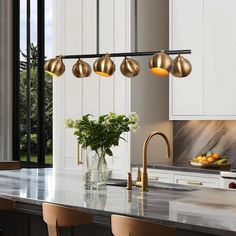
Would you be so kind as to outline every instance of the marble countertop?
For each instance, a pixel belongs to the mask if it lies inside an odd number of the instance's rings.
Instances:
[[[190,172],[200,173],[211,174],[220,174],[221,170],[217,169],[208,168],[204,168],[193,166],[189,164],[182,164],[172,163],[170,164],[148,164],[148,168],[156,169],[169,170],[177,171]],[[142,167],[142,164],[132,164],[131,166],[135,168],[136,167]]]
[[[236,235],[236,191],[232,190],[213,189],[205,188],[195,188],[194,191],[186,191],[186,188],[192,189],[185,186],[185,190],[149,189],[149,192],[142,192],[135,187],[131,192],[122,187],[107,186],[104,190],[85,190],[83,185],[82,176],[78,174],[57,172],[49,168],[47,169],[26,169],[6,171],[0,171],[0,196],[22,202],[32,204],[41,205],[43,201],[55,203],[64,205],[106,217],[110,217],[112,213],[122,214],[137,217],[158,223],[170,225],[179,229],[188,229],[199,232],[208,233],[215,235]]]

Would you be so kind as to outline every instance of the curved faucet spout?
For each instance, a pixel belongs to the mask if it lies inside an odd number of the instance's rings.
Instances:
[[[162,133],[157,131],[154,131],[150,133],[146,139],[143,146],[143,168],[141,178],[141,186],[143,191],[147,191],[148,185],[147,165],[147,161],[148,147],[149,143],[154,136],[161,136],[164,140],[166,144],[166,157],[169,158],[170,158],[170,146],[169,141],[166,135]]]

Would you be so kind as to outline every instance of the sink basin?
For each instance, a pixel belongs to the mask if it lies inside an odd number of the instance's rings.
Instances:
[[[113,186],[122,187],[126,187],[127,185],[127,181],[126,180],[114,179],[109,179],[106,184],[106,185]]]
[[[187,186],[183,185],[180,185],[168,183],[164,183],[160,182],[156,183],[150,182],[148,188],[151,189],[162,189],[178,191],[192,191],[197,190],[192,187]],[[127,186],[127,182],[126,180],[116,179],[109,179],[106,184],[106,185],[111,186],[121,187],[125,187]]]

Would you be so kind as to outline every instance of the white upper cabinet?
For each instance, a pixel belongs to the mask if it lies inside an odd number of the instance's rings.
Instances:
[[[204,86],[206,91],[204,96],[205,104],[205,114],[209,116],[226,116],[226,119],[231,116],[235,116],[232,118],[236,120],[236,76],[235,72],[236,60],[235,56],[236,54],[236,13],[235,15],[236,4],[236,0],[204,0],[204,57],[205,65],[204,71],[205,77]]]
[[[170,0],[170,49],[191,49],[193,54],[186,56],[191,61],[193,69],[191,75],[184,79],[170,78],[170,119],[175,120],[232,120],[236,119],[236,80],[234,71],[236,47],[236,17],[235,13],[236,5],[236,0],[228,0],[224,1],[220,0]]]
[[[199,116],[203,115],[203,0],[172,0],[170,6],[170,49],[191,49],[193,54],[186,56],[191,62],[193,66],[193,70],[190,76],[186,79],[170,78],[170,88],[171,90],[170,95],[172,95],[170,98],[171,104],[170,108],[170,112],[171,116]]]

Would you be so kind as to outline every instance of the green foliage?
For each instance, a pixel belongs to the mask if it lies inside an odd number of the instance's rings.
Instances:
[[[38,125],[38,93],[37,95],[38,87],[37,62],[37,47],[31,42],[30,49],[30,91],[31,97],[30,95],[31,105],[31,149],[32,153],[37,153],[38,143],[37,129]],[[26,153],[27,151],[26,125],[27,119],[27,82],[26,63],[26,59],[27,55],[21,52],[23,59],[20,63],[21,72],[20,73],[20,94],[19,98],[20,120],[20,147],[21,153]],[[47,149],[47,153],[52,151],[52,114],[53,110],[52,103],[52,78],[49,74],[45,74],[45,145]]]
[[[36,68],[37,66],[38,53],[38,49],[37,46],[32,43],[31,43],[29,47],[30,57],[30,68]],[[25,59],[21,61],[20,62],[20,71],[23,72],[21,71],[26,71],[27,63],[27,54],[26,54],[21,51],[20,50],[21,56]]]
[[[106,153],[107,155],[112,156],[113,154],[111,150],[112,146],[119,146],[119,139],[125,139],[121,137],[122,133],[131,131],[129,130],[135,131],[139,128],[138,123],[139,118],[136,113],[131,113],[130,116],[122,115],[118,115],[114,113],[110,113],[105,115],[100,116],[97,120],[92,119],[92,115],[89,114],[82,116],[82,118],[78,120],[72,120],[70,119],[66,120],[66,126],[69,128],[76,128],[74,133],[77,137],[78,143],[80,143],[84,149],[89,147],[98,153],[98,150],[101,150],[102,153]]]

